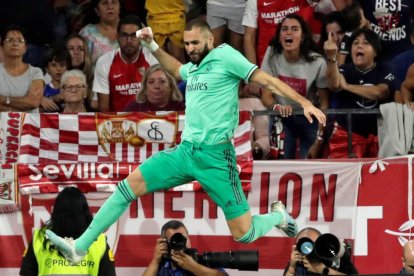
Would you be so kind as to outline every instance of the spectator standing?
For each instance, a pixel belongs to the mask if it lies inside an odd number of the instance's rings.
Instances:
[[[367,0],[353,0],[359,2],[364,12],[366,18],[369,20],[371,29],[378,35],[381,41],[383,49],[383,58],[387,60],[391,59],[400,53],[411,49],[412,47],[410,39],[411,27],[411,23],[413,19],[414,9],[414,1],[410,0],[389,1]]]
[[[342,65],[342,64],[351,62],[353,60],[349,56],[350,51],[351,47],[350,40],[353,32],[360,28],[370,28],[370,22],[365,18],[363,9],[358,2],[353,2],[348,6],[344,9],[341,12],[344,18],[345,22],[344,28],[345,32],[340,45],[340,50],[338,56],[338,65]],[[324,43],[327,38],[322,42]]]
[[[93,244],[85,257],[85,261],[75,266],[71,266],[57,250],[45,237],[45,233],[46,229],[50,229],[59,233],[64,236],[68,237],[77,238],[88,226],[92,220],[92,216],[86,199],[82,192],[77,188],[73,187],[69,187],[62,190],[57,196],[50,219],[45,226],[34,231],[32,240],[24,253],[20,270],[20,275],[24,276],[51,275],[65,274],[66,275],[80,275],[109,276],[116,275],[115,270],[113,254],[107,243],[105,234],[101,234]]]
[[[263,58],[270,41],[274,35],[281,21],[289,14],[298,13],[308,22],[313,22],[313,10],[309,5],[306,0],[282,1],[250,0],[248,0],[243,18],[242,24],[245,28],[243,43],[244,47],[244,54],[249,61],[260,66],[261,66]]]
[[[329,87],[337,96],[337,109],[342,109],[353,108],[367,110],[379,107],[380,104],[393,101],[394,93],[396,89],[395,76],[392,67],[380,60],[381,50],[381,43],[375,32],[369,29],[363,28],[353,32],[350,40],[352,63],[348,63],[343,65],[338,68],[335,58],[338,50],[336,44],[330,35],[325,43],[324,48],[328,66],[326,73]],[[377,157],[378,153],[377,120],[377,114],[356,114],[352,116],[352,142],[353,156],[358,158],[369,157]],[[348,146],[347,141],[347,123],[346,116],[342,115],[336,115],[338,126],[334,131],[329,143],[330,153],[330,158],[347,158],[348,154],[347,150]]]
[[[211,276],[229,275],[222,269],[213,269],[198,263],[189,255],[184,252],[178,251],[169,252],[167,244],[173,235],[179,233],[186,239],[186,248],[191,248],[191,240],[187,229],[182,222],[175,220],[171,220],[163,225],[161,231],[161,237],[157,239],[153,257],[150,264],[144,272],[142,276],[171,275],[177,275],[181,276],[192,275],[213,275]]]
[[[292,87],[300,94],[308,99],[315,105],[319,105],[322,110],[328,109],[329,104],[327,85],[325,76],[326,68],[326,62],[322,55],[318,53],[319,50],[312,38],[312,34],[308,26],[302,17],[297,14],[289,14],[282,21],[266,52],[262,65],[262,70],[280,79],[287,84]],[[279,110],[282,116],[283,129],[285,133],[284,146],[284,159],[292,159],[296,158],[297,145],[299,140],[299,158],[311,157],[317,158],[315,151],[319,151],[320,141],[324,129],[324,125],[320,125],[315,121],[310,125],[304,115],[292,115],[292,110],[296,112],[303,110],[299,105],[284,97],[276,96],[270,91],[263,89],[262,94],[262,100],[264,105],[274,110]]]
[[[68,60],[68,69],[79,69],[85,74],[87,82],[87,99],[93,109],[97,109],[97,99],[92,99],[93,97],[92,88],[94,76],[92,68],[92,59],[87,45],[87,41],[80,35],[75,33],[71,35],[66,39],[65,44],[66,48],[69,53]]]
[[[167,1],[163,0],[146,0],[145,4],[145,8],[147,11],[147,18],[146,18],[148,26],[151,27],[153,32],[155,41],[168,52],[178,60],[185,62],[183,38],[183,32],[186,23],[185,8],[184,0],[171,0]]]
[[[225,42],[225,37],[228,37],[228,42],[232,47],[241,52],[243,52],[243,42],[244,28],[242,24],[243,14],[245,10],[246,4],[246,0],[207,0],[207,23],[211,26],[214,37],[214,43],[215,47]]]
[[[95,70],[95,76],[93,84],[93,90],[98,96],[98,107],[101,112],[118,112],[123,111],[129,101],[134,100],[142,87],[142,80],[145,72],[148,67],[158,62],[146,48],[142,48],[140,40],[136,36],[136,31],[142,27],[138,16],[128,15],[121,19],[119,23],[118,30],[119,34],[118,39],[120,48],[109,52],[99,58]]]
[[[92,59],[92,65],[94,66],[100,56],[110,51],[118,48],[117,31],[117,27],[119,22],[121,10],[121,5],[119,0],[90,0],[85,11],[84,24],[89,23],[80,30],[79,34],[85,38],[88,44],[88,46]]]
[[[332,34],[332,38],[337,45],[338,49],[341,47],[341,43],[345,33],[345,19],[342,12],[336,11],[334,11],[324,16],[323,23],[323,25],[321,33],[321,45],[323,49],[323,42],[327,41],[328,35],[330,32]],[[340,53],[338,52],[337,56],[338,64],[341,65],[339,62],[340,57]]]
[[[125,111],[145,112],[152,111],[185,111],[185,105],[182,94],[179,90],[176,84],[176,80],[159,64],[154,64],[145,71],[142,82],[142,88],[136,95],[136,99],[128,103],[124,110]]]
[[[43,95],[44,87],[43,73],[40,68],[34,67],[29,64],[23,62],[23,56],[27,49],[27,42],[24,30],[20,26],[12,25],[5,28],[1,35],[1,44],[4,50],[4,62],[0,64],[0,111],[38,112]]]

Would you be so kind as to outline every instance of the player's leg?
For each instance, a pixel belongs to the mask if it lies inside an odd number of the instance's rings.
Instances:
[[[186,168],[183,166],[185,158],[176,147],[158,153],[154,155],[142,164],[124,180],[119,183],[115,191],[99,210],[88,228],[77,240],[63,239],[57,236],[52,231],[47,231],[47,235],[50,240],[69,261],[73,263],[77,263],[81,261],[87,250],[100,234],[116,221],[128,207],[132,201],[136,200],[136,198],[149,192],[153,192],[157,190],[167,189],[192,180],[186,173]]]
[[[274,227],[280,229],[290,237],[293,237],[297,235],[298,229],[295,221],[288,213],[284,205],[280,201],[276,201],[271,204],[271,210],[269,213],[251,216],[250,211],[236,218],[227,220],[227,223],[232,234],[235,240],[242,243],[250,243],[263,236]]]
[[[197,169],[196,174],[196,178],[202,185],[205,190],[216,204],[222,208],[230,230],[235,240],[245,243],[251,242],[264,235],[275,226],[282,229],[290,236],[296,235],[297,229],[295,222],[286,211],[282,203],[272,204],[272,211],[266,214],[251,216],[246,198],[243,192],[237,169],[236,157],[233,145],[229,142],[228,144],[224,144],[208,147],[203,147],[195,156],[198,161],[195,165]]]
[[[49,230],[46,231],[46,235],[51,242],[73,265],[81,261],[88,249],[97,238],[103,232],[117,220],[134,200],[146,192],[146,184],[139,168],[138,168],[125,179],[118,184],[114,192],[105,202],[94,217],[91,223],[85,232],[76,240],[64,238],[58,236]]]

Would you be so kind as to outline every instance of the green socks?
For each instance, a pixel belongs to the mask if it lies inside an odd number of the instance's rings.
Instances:
[[[237,240],[236,241],[243,243],[250,243],[263,236],[274,227],[274,226],[279,224],[283,218],[283,215],[277,212],[268,212],[270,213],[260,215],[256,215],[252,216],[252,222],[251,226],[249,230],[244,236]]]
[[[91,223],[85,232],[77,239],[75,243],[75,247],[76,251],[87,251],[91,245],[98,237],[102,233],[118,219],[129,206],[131,202],[137,198],[133,192],[126,178],[120,182],[114,192],[105,202],[94,217]]]

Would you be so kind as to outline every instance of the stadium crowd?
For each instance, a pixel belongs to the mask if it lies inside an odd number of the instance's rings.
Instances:
[[[408,0],[389,1],[369,0],[298,0],[292,1],[232,0],[221,1],[151,0],[144,1],[122,0],[46,0],[33,1],[17,0],[2,3],[0,61],[0,111],[41,112],[69,112],[84,111],[111,112],[134,111],[182,111],[185,107],[185,81],[167,85],[172,79],[160,68],[152,75],[146,75],[146,70],[159,62],[143,47],[135,32],[146,26],[152,27],[156,43],[181,62],[190,61],[184,50],[183,33],[186,23],[195,18],[202,18],[211,26],[215,47],[225,42],[239,51],[250,61],[268,73],[279,78],[328,114],[328,125],[308,124],[299,106],[283,97],[275,96],[264,88],[248,83],[240,83],[240,110],[269,111],[264,115],[255,115],[251,138],[254,159],[268,159],[378,157],[380,147],[377,123],[380,105],[394,103],[402,106],[405,111],[414,109],[413,85],[414,37],[413,19],[414,3]],[[66,72],[75,70],[79,80],[69,84]],[[345,115],[338,110],[350,110],[353,115],[350,129]],[[352,135],[352,153],[348,151],[348,135]],[[77,106],[71,107],[73,100]]]

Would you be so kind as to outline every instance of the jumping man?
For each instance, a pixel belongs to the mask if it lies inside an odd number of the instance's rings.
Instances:
[[[310,102],[280,80],[264,72],[251,63],[240,53],[227,44],[223,44],[214,49],[213,38],[209,25],[205,22],[197,19],[188,23],[184,32],[184,42],[186,51],[192,62],[182,64],[159,47],[154,40],[150,28],[145,28],[137,32],[144,46],[148,48],[164,67],[174,76],[187,82],[186,93],[185,127],[182,133],[181,144],[157,153],[143,163],[124,180],[119,183],[115,191],[102,206],[87,230],[76,240],[59,237],[50,231],[46,232],[50,240],[71,263],[75,264],[81,261],[90,246],[100,234],[116,221],[134,200],[145,194],[173,187],[196,180],[223,211],[229,228],[234,239],[242,243],[250,243],[263,236],[274,226],[284,231],[288,236],[293,237],[297,234],[296,222],[287,212],[283,204],[278,201],[272,203],[270,213],[252,216],[246,199],[242,190],[237,168],[235,151],[231,140],[238,123],[238,87],[241,80],[254,82],[279,95],[291,98],[303,107],[305,115],[311,123],[314,116],[321,124],[325,124],[326,116]]]

